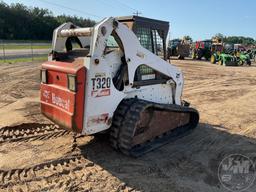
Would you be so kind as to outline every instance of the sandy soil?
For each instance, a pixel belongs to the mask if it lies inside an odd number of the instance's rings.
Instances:
[[[80,154],[80,160],[67,160],[72,149],[72,135],[68,134],[49,137],[37,137],[37,139],[18,140],[14,142],[0,142],[0,191],[146,191],[215,192],[226,191],[219,182],[217,172],[219,164],[224,157],[236,153],[242,154],[256,160],[256,123],[255,119],[256,113],[256,66],[246,67],[224,67],[211,64],[203,61],[180,60],[172,60],[172,63],[181,68],[185,77],[185,83],[183,99],[189,101],[200,113],[200,123],[195,131],[189,135],[136,159],[125,156],[113,150],[109,145],[106,139],[102,137],[78,137],[78,149],[75,154]],[[0,65],[0,127],[13,126],[25,123],[22,127],[31,126],[39,126],[44,123],[51,123],[40,114],[39,103],[39,73],[40,63],[20,63]],[[43,165],[49,161],[56,167],[48,168]],[[255,183],[248,191],[256,191]],[[29,176],[20,174],[19,173],[27,172]],[[63,158],[65,162],[61,164]],[[19,178],[15,178],[15,173]]]

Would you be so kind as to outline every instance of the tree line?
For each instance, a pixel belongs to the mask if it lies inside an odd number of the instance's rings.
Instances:
[[[65,22],[69,21],[79,26],[84,27],[89,27],[94,25],[96,22],[90,19],[86,19],[81,17],[62,15],[58,16],[54,16],[52,12],[47,9],[38,8],[36,7],[32,8],[19,3],[9,5],[1,1],[0,2],[0,39],[13,40],[51,40],[53,30],[57,27]]]
[[[219,33],[214,36],[217,37],[221,39],[223,39],[221,40],[225,43],[237,44],[250,45],[255,45],[256,43],[256,42],[253,38],[249,37],[239,36],[224,36],[223,34]]]
[[[211,38],[216,38],[216,36],[219,40],[220,39],[225,43],[235,44],[252,45],[256,45],[256,40],[254,40],[254,39],[250,37],[238,36],[224,36],[223,34],[219,33],[214,36]],[[193,39],[188,35],[187,35],[182,38],[188,41],[191,41],[192,43]]]
[[[69,21],[79,26],[84,27],[89,27],[94,25],[96,22],[90,19],[86,19],[81,17],[62,15],[58,16],[54,16],[52,12],[47,9],[37,8],[28,7],[19,3],[9,5],[0,0],[0,39],[13,40],[51,40],[53,30],[57,27],[65,22]],[[256,44],[256,42],[253,38],[249,37],[237,36],[225,36],[219,33],[214,36],[222,39],[224,43],[231,43],[235,44],[237,43],[241,44],[248,45]],[[184,39],[192,41],[192,37],[188,36],[184,36]]]

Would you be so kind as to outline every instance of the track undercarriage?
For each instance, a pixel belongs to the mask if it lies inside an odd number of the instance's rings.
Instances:
[[[110,141],[112,145],[115,149],[119,150],[125,154],[137,157],[142,155],[169,142],[174,140],[183,136],[192,130],[197,126],[199,119],[199,113],[195,109],[183,106],[160,104],[155,103],[137,99],[128,99],[122,101],[116,111],[113,120],[113,122],[110,133]]]

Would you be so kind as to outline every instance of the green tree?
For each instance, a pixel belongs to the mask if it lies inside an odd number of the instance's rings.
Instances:
[[[224,35],[220,33],[218,33],[212,38],[224,39]]]
[[[219,33],[217,34],[212,38],[218,37],[216,38],[220,38],[222,39],[224,43],[238,44],[249,45],[255,45],[256,43],[256,42],[253,38],[249,37],[237,36],[224,36],[223,34]]]
[[[53,30],[57,27],[63,23],[68,21],[72,22],[76,25],[83,27],[93,26],[96,22],[90,19],[85,19],[81,17],[61,15],[56,17],[47,9],[43,9],[35,7],[36,8],[29,8],[19,3],[9,5],[0,0],[0,39],[27,40],[51,40]]]
[[[193,40],[191,36],[187,35],[186,35],[182,38],[185,40],[191,42],[193,42]]]

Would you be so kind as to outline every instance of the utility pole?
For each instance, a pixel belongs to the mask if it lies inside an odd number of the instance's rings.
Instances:
[[[137,11],[133,13],[134,15],[138,16],[142,14],[141,12]]]
[[[5,51],[5,47],[4,40],[2,40],[2,44],[3,54],[3,59],[5,63],[6,59],[5,56],[6,58]]]
[[[34,55],[33,46],[32,39],[30,43],[31,49],[32,62],[34,59]]]

